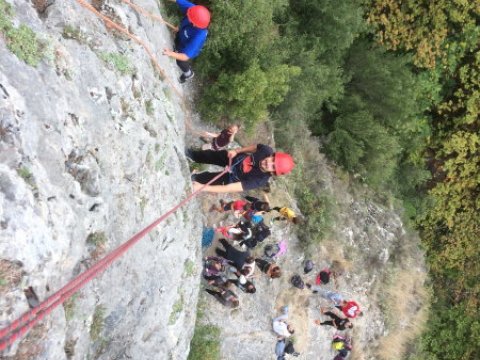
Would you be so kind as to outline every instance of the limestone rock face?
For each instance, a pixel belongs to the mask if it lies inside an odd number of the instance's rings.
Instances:
[[[171,35],[164,25],[138,15],[127,4],[115,2],[108,7],[107,15],[113,12],[130,31],[147,42],[170,79],[161,80],[142,47],[134,42],[107,29],[101,20],[74,1],[50,1],[40,14],[30,2],[19,0],[11,2],[15,13],[11,20],[15,25],[24,24],[32,28],[42,43],[46,55],[37,67],[28,66],[8,49],[4,36],[0,40],[0,259],[21,265],[23,277],[0,295],[0,327],[4,326],[29,308],[23,290],[31,285],[41,301],[179,202],[191,191],[188,167],[184,157],[185,111],[180,104],[183,93],[175,80],[177,73],[175,62],[161,55],[162,48],[171,46]],[[191,202],[161,224],[64,305],[47,317],[39,328],[30,333],[30,349],[25,342],[15,345],[5,355],[30,352],[30,359],[115,359],[119,358],[154,359],[161,353],[163,359],[183,359],[187,357],[194,324],[199,278],[194,270],[200,266],[201,217],[192,215],[197,205]],[[158,3],[152,0],[135,2],[152,12],[159,13]]]

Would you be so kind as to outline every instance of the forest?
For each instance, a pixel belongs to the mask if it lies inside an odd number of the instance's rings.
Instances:
[[[314,156],[301,139],[310,138],[318,140],[318,151],[324,153],[356,181],[366,184],[382,198],[396,200],[403,207],[405,220],[420,233],[430,272],[432,299],[429,319],[422,337],[409,347],[408,359],[448,360],[475,359],[480,351],[480,283],[478,279],[480,272],[480,137],[480,2],[464,0],[362,0],[303,0],[249,1],[234,0],[230,1],[197,1],[209,8],[213,15],[209,38],[201,56],[194,63],[196,73],[201,79],[199,106],[204,119],[216,123],[241,122],[248,131],[254,131],[256,125],[267,120],[273,123],[277,147],[294,153],[299,164],[295,172],[295,194],[302,212],[308,220],[302,231],[304,244],[320,243],[331,219],[331,200],[318,191]]]

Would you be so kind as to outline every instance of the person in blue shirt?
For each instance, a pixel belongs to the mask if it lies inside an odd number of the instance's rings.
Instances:
[[[210,11],[205,7],[200,5],[196,5],[186,0],[170,0],[176,3],[185,16],[181,22],[175,38],[175,47],[174,51],[165,47],[163,51],[164,55],[174,58],[177,64],[183,72],[179,79],[179,83],[183,83],[187,80],[193,78],[194,73],[191,67],[190,60],[198,56],[207,38],[208,34],[207,28],[210,22]]]

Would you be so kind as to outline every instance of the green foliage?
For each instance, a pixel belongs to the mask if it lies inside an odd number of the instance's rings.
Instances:
[[[34,177],[30,170],[27,167],[23,166],[17,169],[17,174],[30,186],[35,188],[36,186]]]
[[[190,352],[187,360],[220,360],[220,329],[213,325],[205,325],[201,324],[197,321],[195,328],[193,337],[190,344]]]
[[[64,302],[63,304],[65,315],[66,320],[69,321],[74,318],[73,317],[75,312],[75,303],[78,295],[76,294],[74,294],[74,295]]]
[[[89,244],[91,244],[97,246],[97,247],[100,246],[100,247],[106,244],[107,240],[107,238],[104,232],[96,232],[88,235],[86,242]]]
[[[184,301],[182,294],[179,299],[173,305],[171,313],[169,317],[169,321],[168,324],[171,325],[175,324],[176,320],[177,321],[179,314],[183,311]]]
[[[203,101],[200,108],[207,118],[212,118],[216,119],[225,115],[230,119],[242,119],[247,129],[251,130],[256,122],[266,119],[268,106],[278,105],[283,99],[289,88],[288,83],[289,79],[299,74],[300,69],[296,67],[291,67],[287,65],[279,65],[264,71],[260,67],[258,63],[254,63],[244,72],[240,74],[230,75],[226,73],[221,74],[217,82],[205,90]]]
[[[134,66],[130,62],[126,56],[118,53],[100,53],[99,57],[111,68],[115,69],[123,75],[133,74],[135,70]]]
[[[97,305],[95,308],[93,316],[91,325],[90,326],[90,338],[94,341],[99,340],[104,327],[105,311],[105,307],[101,305]]]

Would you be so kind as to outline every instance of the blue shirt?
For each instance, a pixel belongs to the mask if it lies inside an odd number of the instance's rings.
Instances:
[[[179,31],[177,35],[178,45],[178,52],[186,54],[190,58],[194,58],[198,56],[207,38],[208,33],[208,29],[201,29],[194,26],[190,22],[186,16],[182,20],[179,27]],[[177,0],[176,2],[179,7],[185,16],[189,8],[196,5],[186,0]]]

